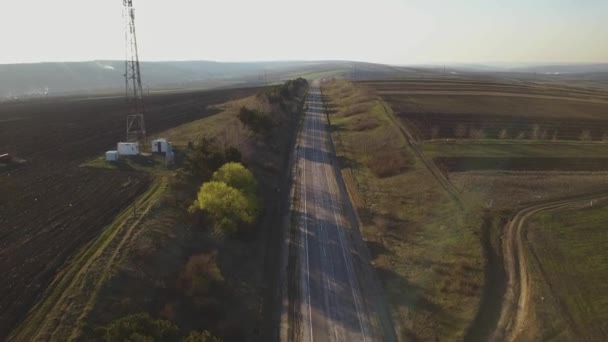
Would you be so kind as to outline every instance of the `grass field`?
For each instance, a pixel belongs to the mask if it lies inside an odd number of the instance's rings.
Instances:
[[[608,202],[603,202],[581,208],[569,208],[556,211],[543,212],[531,219],[528,228],[527,243],[531,276],[532,292],[530,332],[529,337],[535,340],[577,340],[600,341],[608,339],[608,331],[606,323],[608,319],[608,255],[605,251],[608,240],[606,225],[608,221]]]
[[[390,303],[397,332],[401,339],[433,339],[448,340],[461,339],[477,308],[483,280],[483,260],[477,236],[482,219],[475,212],[463,211],[441,187],[409,148],[405,138],[389,119],[377,98],[345,81],[335,81],[322,87],[327,101],[336,149],[345,179],[362,222],[362,229]]]

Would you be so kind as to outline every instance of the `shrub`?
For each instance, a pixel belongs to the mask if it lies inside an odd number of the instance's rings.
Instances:
[[[348,117],[354,115],[367,112],[371,109],[371,104],[369,103],[358,103],[350,105],[339,114],[344,117]]]
[[[364,119],[358,120],[355,124],[353,128],[356,131],[364,131],[373,129],[379,126],[377,120],[370,118],[366,118]]]
[[[211,181],[202,185],[198,194],[197,199],[192,208],[202,210],[212,219],[215,226],[223,230],[230,232],[234,231],[239,223],[253,223],[257,216],[258,207],[255,197],[246,194],[230,186],[223,182]]]
[[[222,287],[225,281],[220,269],[217,265],[217,252],[202,254],[191,256],[180,273],[178,280],[178,288],[190,296],[204,296],[206,295],[215,288]]]
[[[220,342],[222,341],[218,338],[212,335],[211,334],[210,332],[206,331],[198,332],[200,331],[193,331],[181,342]]]
[[[223,182],[232,187],[249,195],[254,195],[257,190],[257,183],[253,174],[240,163],[231,162],[226,164],[225,164],[214,173],[212,179],[214,181]]]
[[[397,151],[392,151],[388,152],[384,152],[377,154],[368,160],[367,165],[370,170],[376,177],[383,178],[393,176],[407,170],[408,166],[408,161],[402,154]]]
[[[226,161],[227,162],[233,162],[240,163],[242,160],[242,155],[240,151],[237,148],[233,147],[227,147],[224,152]]]
[[[118,319],[110,323],[106,328],[106,341],[160,341],[173,340],[177,338],[178,328],[171,322],[164,320],[156,320],[152,318],[146,313],[138,313]]]

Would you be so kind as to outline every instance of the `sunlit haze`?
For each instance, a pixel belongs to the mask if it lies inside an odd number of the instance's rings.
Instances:
[[[608,2],[603,0],[535,0],[494,1],[476,0],[467,1],[377,0],[373,1],[327,0],[294,1],[278,0],[233,0],[211,1],[189,0],[134,0],[141,60],[206,60],[229,61],[294,60],[354,60],[394,64],[447,63],[487,63],[608,62],[608,26],[605,21],[608,14]],[[56,0],[12,1],[4,0],[0,6],[0,29],[2,33],[2,51],[0,63],[15,63],[49,61],[72,61],[102,59],[123,59],[124,41],[121,0]]]

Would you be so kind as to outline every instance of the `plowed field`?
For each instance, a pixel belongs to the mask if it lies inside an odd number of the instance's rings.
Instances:
[[[8,152],[28,162],[15,167],[0,168],[0,275],[0,340],[4,339],[13,328],[21,321],[62,267],[78,249],[90,242],[116,215],[146,189],[150,182],[149,175],[134,172],[87,169],[78,166],[86,159],[103,153],[106,149],[115,148],[115,143],[125,137],[125,101],[121,97],[90,99],[55,99],[45,102],[7,103],[0,105],[0,154]],[[146,124],[149,133],[157,132],[216,113],[208,106],[229,100],[254,94],[258,88],[239,89],[154,95],[147,98]]]

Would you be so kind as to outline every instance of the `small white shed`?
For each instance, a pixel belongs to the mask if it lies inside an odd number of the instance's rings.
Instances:
[[[168,150],[168,143],[166,139],[164,138],[160,138],[158,139],[152,140],[151,145],[151,149],[153,153],[166,153]]]
[[[118,161],[119,157],[118,151],[110,150],[111,151],[107,151],[105,154],[106,161]]]
[[[119,142],[117,146],[117,151],[119,155],[138,155],[139,153],[138,143],[136,142]]]

